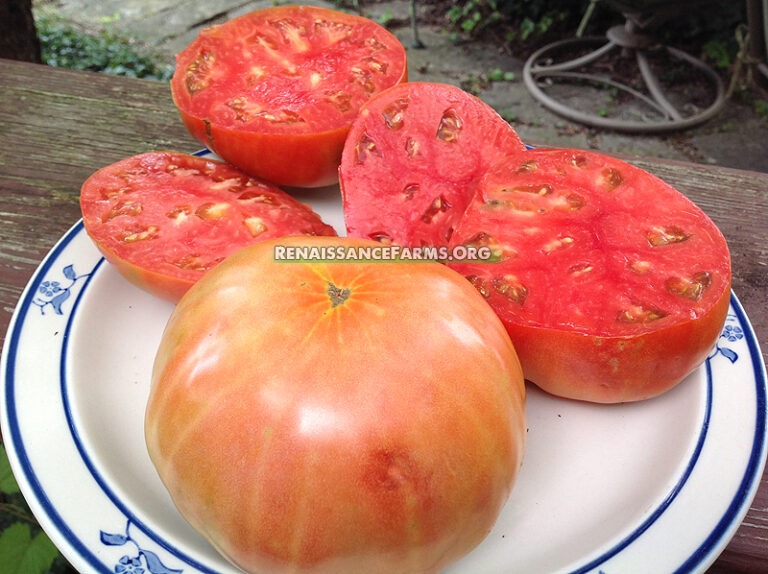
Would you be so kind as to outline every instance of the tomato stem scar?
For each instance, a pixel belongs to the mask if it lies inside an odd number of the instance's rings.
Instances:
[[[342,304],[347,300],[351,293],[351,289],[338,287],[330,281],[328,283],[327,292],[332,304],[332,308]]]

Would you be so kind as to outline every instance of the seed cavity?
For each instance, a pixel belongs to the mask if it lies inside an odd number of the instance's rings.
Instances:
[[[648,230],[646,234],[647,241],[651,246],[655,247],[673,244],[680,243],[686,240],[690,237],[686,231],[678,226],[673,225],[671,226],[655,226]]]
[[[210,86],[210,75],[216,63],[216,59],[213,53],[209,51],[204,51],[199,54],[186,70],[184,78],[186,88],[189,94],[194,95]]]
[[[638,261],[629,262],[628,266],[631,271],[638,274],[642,275],[646,274],[650,271],[652,267],[652,262],[645,260],[638,260]]]
[[[506,275],[494,277],[492,285],[494,290],[505,298],[522,306],[525,302],[528,295],[528,289],[515,275],[507,274]]]
[[[457,141],[463,128],[463,123],[457,112],[452,109],[447,109],[442,116],[437,131],[437,138],[448,143],[453,143]]]
[[[476,275],[469,275],[465,277],[469,280],[469,281],[482,296],[487,299],[491,297],[491,288],[486,280]]]
[[[579,168],[586,168],[588,164],[588,161],[586,156],[582,154],[575,154],[570,157],[569,162],[572,166]]]
[[[408,136],[405,143],[405,148],[406,154],[408,158],[412,158],[416,156],[419,151],[420,145],[418,141]]]
[[[159,235],[159,228],[156,226],[150,226],[135,228],[129,231],[127,230],[118,236],[120,240],[125,243],[133,243],[156,239]]]
[[[207,202],[200,205],[195,211],[195,215],[204,220],[214,220],[226,217],[231,206],[227,203],[220,202],[216,203],[212,202]]]
[[[623,176],[619,170],[611,167],[612,168],[606,168],[602,171],[599,183],[608,191],[612,191],[622,184],[623,180]]]
[[[174,224],[178,226],[182,224],[192,213],[192,207],[189,205],[180,205],[173,208],[166,212],[166,217],[172,219]]]
[[[355,147],[356,157],[356,163],[361,164],[368,160],[369,157],[376,157],[380,156],[380,152],[374,140],[366,133],[364,133],[358,142]]]
[[[575,240],[569,236],[564,236],[566,237],[552,239],[542,246],[541,251],[547,254],[553,253],[571,247],[574,243]]]
[[[382,115],[386,126],[391,130],[396,131],[401,129],[404,124],[404,113],[408,106],[409,101],[405,98],[400,98],[382,110]]]
[[[520,174],[527,173],[532,173],[538,169],[538,163],[534,160],[528,160],[524,162],[517,168],[516,173]]]
[[[200,254],[188,254],[173,262],[175,266],[185,270],[194,271],[204,271],[208,269],[211,263],[206,262]]]
[[[333,91],[325,91],[326,100],[341,113],[345,113],[352,109],[352,98],[350,94],[341,90]]]
[[[143,210],[142,204],[138,202],[128,201],[124,202],[120,202],[112,206],[110,210],[102,217],[102,222],[105,223],[113,218],[121,216],[134,217],[138,216]]]
[[[555,190],[551,184],[528,184],[513,187],[511,188],[501,188],[499,191],[503,193],[521,193],[542,196],[546,196],[552,193]]]
[[[712,284],[712,277],[710,273],[705,271],[701,271],[696,273],[690,277],[669,277],[665,283],[666,289],[671,293],[689,300],[695,301],[699,301],[708,287]]]
[[[421,215],[421,221],[425,223],[432,223],[435,218],[439,213],[448,211],[451,207],[451,205],[442,194],[435,198],[425,212]]]
[[[622,323],[635,324],[647,324],[661,319],[667,315],[666,311],[653,307],[648,307],[640,304],[636,304],[619,311],[617,315],[617,321]]]
[[[498,262],[506,260],[516,256],[517,252],[511,246],[503,244],[495,238],[485,231],[481,231],[469,238],[465,243],[467,246],[478,247],[488,247],[491,252],[491,256],[485,261],[492,262]]]
[[[256,190],[249,190],[240,194],[237,199],[241,202],[250,204],[253,203],[259,203],[271,205],[277,205],[277,202],[273,196]]]
[[[244,224],[253,238],[257,237],[263,233],[268,229],[264,221],[260,218],[255,216],[251,216],[244,219]]]
[[[413,199],[414,195],[420,191],[420,184],[416,183],[412,183],[405,186],[402,193],[405,199],[409,200]]]

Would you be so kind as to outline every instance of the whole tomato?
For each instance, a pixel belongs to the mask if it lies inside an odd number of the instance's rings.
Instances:
[[[237,252],[205,276],[180,301],[168,323],[155,362],[145,430],[150,456],[181,514],[229,560],[248,572],[405,574],[435,572],[469,552],[488,534],[511,490],[522,461],[525,435],[523,377],[516,353],[500,320],[466,278],[438,263],[340,261],[350,250],[383,246],[362,238],[296,238],[261,242]],[[317,252],[290,253],[292,247],[318,248]],[[305,259],[280,261],[294,255]]]

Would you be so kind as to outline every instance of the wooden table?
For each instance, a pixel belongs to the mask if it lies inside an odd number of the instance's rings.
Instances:
[[[95,170],[127,156],[151,150],[170,149],[192,152],[200,147],[185,130],[172,103],[168,87],[160,83],[50,68],[42,66],[0,60],[0,307],[0,335],[4,338],[12,312],[22,291],[39,263],[57,240],[79,219],[78,193],[81,183]],[[676,186],[712,217],[728,239],[733,257],[733,287],[756,330],[764,356],[768,345],[768,174],[653,159],[632,161]],[[715,574],[768,573],[768,475],[764,475],[755,501],[733,540],[709,572]]]

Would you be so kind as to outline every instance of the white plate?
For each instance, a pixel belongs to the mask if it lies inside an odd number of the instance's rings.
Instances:
[[[734,295],[724,331],[705,363],[675,389],[656,399],[629,405],[602,406],[556,399],[529,386],[527,453],[517,484],[494,530],[478,548],[447,571],[452,574],[651,573],[704,572],[733,536],[757,490],[766,457],[766,374],[758,344],[742,307]],[[146,571],[152,574],[172,572],[230,573],[234,571],[177,513],[151,465],[143,441],[143,416],[154,352],[172,307],[126,283],[99,255],[79,222],[63,237],[39,267],[22,296],[11,323],[2,356],[2,432],[13,469],[24,494],[42,526],[71,563],[82,572]],[[337,189],[309,193],[301,199],[312,202],[327,222],[343,229]]]

